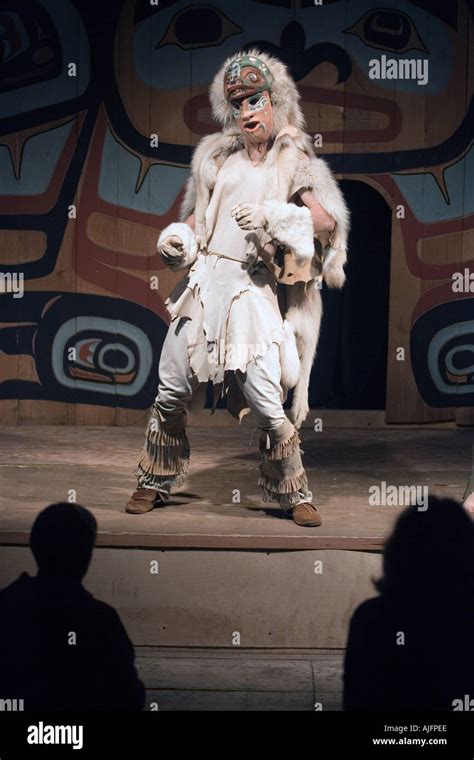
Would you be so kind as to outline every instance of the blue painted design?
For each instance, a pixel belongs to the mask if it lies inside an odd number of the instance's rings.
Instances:
[[[68,137],[74,127],[74,123],[69,123],[36,135],[26,141],[21,165],[20,178],[16,180],[9,151],[6,146],[0,146],[0,195],[34,195],[44,193],[48,187],[55,169]]]
[[[189,175],[189,169],[165,165],[155,165],[150,168],[139,192],[135,192],[136,181],[139,175],[140,167],[140,161],[122,146],[114,137],[112,133],[108,131],[105,141],[102,157],[99,185],[99,194],[102,199],[110,203],[145,213],[163,214],[167,212],[179,193]]]
[[[346,18],[341,13],[340,3],[305,8],[296,10],[295,18],[304,29],[306,49],[316,44],[327,42],[338,44],[347,52],[361,70],[368,76],[370,59],[379,59],[384,52],[388,58],[403,59],[412,59],[427,58],[429,62],[429,82],[425,85],[418,85],[416,81],[402,80],[388,80],[370,81],[393,95],[394,91],[421,95],[437,93],[447,86],[452,74],[452,47],[446,26],[427,12],[406,1],[377,0],[376,6],[372,0],[353,0],[345,4]],[[397,53],[370,46],[353,34],[347,34],[344,30],[353,26],[364,15],[379,8],[402,12],[411,19],[428,53],[412,49],[402,53]]]
[[[251,5],[251,19],[243,14],[241,0],[221,0],[223,2],[205,3],[206,7],[216,8],[235,24],[244,27],[243,34],[234,34],[224,39],[221,44],[214,46],[195,47],[189,50],[184,50],[176,45],[167,45],[155,49],[163,38],[168,27],[179,11],[190,7],[189,2],[184,0],[158,12],[135,26],[134,43],[134,61],[137,74],[150,87],[167,90],[189,88],[189,83],[192,79],[194,85],[207,86],[226,58],[241,49],[243,45],[254,40],[256,35],[264,34],[265,40],[278,46],[282,29],[293,16],[287,9],[272,7],[270,14],[268,6],[256,4]]]
[[[474,299],[464,298],[440,304],[421,315],[413,325],[410,337],[410,353],[414,378],[421,396],[428,405],[438,408],[449,407],[465,407],[474,405],[474,366],[472,360],[474,349],[474,323],[472,319]]]
[[[431,174],[399,175],[393,175],[394,180],[400,189],[416,218],[422,222],[430,222],[443,221],[474,213],[474,187],[468,178],[474,176],[474,147],[464,157],[445,171],[445,180],[450,202],[448,205],[438,184]]]
[[[82,20],[71,0],[42,0],[41,4],[50,15],[53,20],[62,43],[63,69],[59,77],[51,81],[34,83],[21,89],[21,98],[16,90],[9,91],[0,95],[0,112],[3,118],[50,106],[76,98],[84,93],[89,83],[90,75],[90,52],[88,36]],[[69,62],[77,64],[77,77],[68,77],[67,66]]]

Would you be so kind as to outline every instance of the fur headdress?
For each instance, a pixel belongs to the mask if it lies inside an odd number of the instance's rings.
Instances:
[[[227,58],[214,78],[210,88],[209,95],[214,118],[225,130],[234,124],[231,104],[226,99],[224,92],[224,75],[226,70],[235,59],[243,55],[254,56],[264,63],[270,71],[273,77],[271,93],[273,108],[273,128],[272,137],[276,136],[285,126],[291,125],[300,129],[304,128],[305,122],[303,114],[299,104],[300,96],[296,85],[288,72],[287,67],[278,59],[256,48],[245,51],[240,51]]]

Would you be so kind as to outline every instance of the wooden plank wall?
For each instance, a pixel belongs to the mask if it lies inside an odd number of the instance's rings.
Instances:
[[[389,423],[421,423],[455,419],[459,425],[473,425],[474,382],[470,369],[448,378],[444,352],[430,362],[427,357],[437,330],[450,326],[452,347],[461,344],[463,326],[474,312],[471,293],[452,294],[451,273],[472,266],[474,229],[468,112],[472,101],[473,74],[469,48],[473,25],[466,0],[452,2],[331,0],[220,1],[205,4],[162,2],[155,6],[144,0],[105,0],[99,4],[45,0],[23,10],[15,18],[25,34],[31,57],[18,57],[0,92],[0,258],[0,272],[26,271],[25,294],[21,300],[0,292],[0,418],[3,424],[125,425],[143,422],[155,394],[159,354],[166,329],[165,299],[178,279],[157,261],[155,245],[159,230],[177,218],[192,149],[205,134],[215,130],[206,94],[210,79],[224,58],[248,43],[263,44],[290,65],[301,92],[308,132],[324,137],[319,154],[325,156],[340,179],[370,185],[392,210],[386,418]],[[370,60],[383,57],[429,60],[429,78],[426,86],[395,79],[370,79]],[[352,223],[365,225],[370,236],[370,209],[354,210]],[[80,362],[65,359],[70,346],[76,346]],[[77,217],[64,222],[70,203],[76,205]],[[437,362],[444,382],[444,391],[435,380]],[[155,273],[160,277],[158,291],[149,286]],[[76,76],[67,76],[70,62],[77,64]],[[396,217],[399,204],[405,206],[405,218]],[[474,347],[472,329],[464,341]],[[151,145],[151,135],[158,134],[158,145]]]

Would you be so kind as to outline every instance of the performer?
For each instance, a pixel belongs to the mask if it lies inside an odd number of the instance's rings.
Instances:
[[[228,410],[238,418],[251,409],[260,430],[260,480],[263,501],[274,501],[290,513],[297,524],[310,527],[321,524],[302,463],[298,430],[308,413],[308,383],[319,334],[321,315],[321,279],[330,287],[343,287],[349,214],[338,186],[326,163],[315,155],[310,137],[303,132],[304,122],[297,89],[282,61],[255,49],[232,56],[225,62],[209,88],[214,117],[224,130],[203,138],[195,151],[179,222],[170,224],[159,236],[158,251],[171,270],[187,272],[166,302],[172,320],[161,353],[158,391],[146,433],[146,442],[137,468],[138,484],[126,508],[129,513],[143,513],[166,503],[171,488],[181,485],[186,479],[190,450],[185,430],[186,411],[199,400],[202,406],[207,382],[212,380],[215,400],[224,393]],[[294,389],[291,413],[287,416],[282,406],[289,389]]]

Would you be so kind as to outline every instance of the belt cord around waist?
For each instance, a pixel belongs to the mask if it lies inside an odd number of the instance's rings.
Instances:
[[[238,259],[219,253],[211,251],[206,249],[199,252],[207,256],[211,255],[233,261],[239,263],[243,264],[246,266],[250,266],[256,262],[250,262]]]

